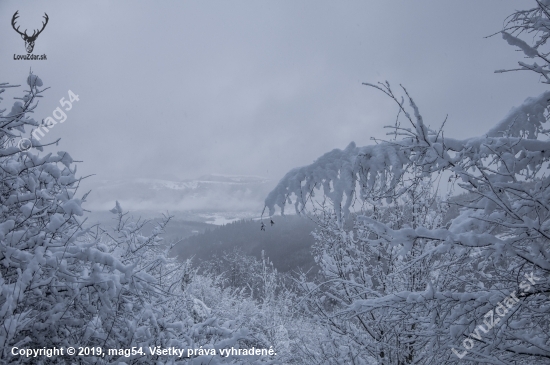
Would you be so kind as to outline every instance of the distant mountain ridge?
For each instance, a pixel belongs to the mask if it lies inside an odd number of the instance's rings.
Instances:
[[[198,179],[177,181],[161,179],[143,178],[116,180],[101,180],[92,191],[88,200],[88,207],[93,210],[102,210],[111,209],[117,199],[125,209],[137,210],[204,211],[240,211],[261,212],[264,200],[273,184],[267,179],[259,176],[227,175],[210,174],[202,176]]]

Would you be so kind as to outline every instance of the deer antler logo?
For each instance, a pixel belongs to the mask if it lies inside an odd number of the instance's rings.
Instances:
[[[12,18],[12,26],[15,31],[20,34],[24,41],[25,41],[25,45],[27,53],[29,54],[33,52],[35,42],[39,34],[43,31],[47,24],[49,19],[47,14],[44,15],[45,20],[42,24],[42,29],[38,30],[34,30],[32,35],[28,35],[26,30],[23,32],[19,31],[19,25],[16,29],[16,20],[19,16],[17,10]]]

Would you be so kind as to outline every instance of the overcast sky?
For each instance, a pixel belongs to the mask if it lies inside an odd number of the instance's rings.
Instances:
[[[210,173],[258,175],[277,181],[291,168],[311,163],[314,159],[333,148],[344,148],[353,140],[359,145],[371,144],[370,137],[384,137],[383,125],[392,124],[397,110],[389,99],[360,83],[384,81],[405,85],[421,109],[426,123],[438,127],[448,113],[446,135],[461,138],[481,134],[527,97],[537,95],[545,88],[532,73],[493,74],[496,69],[513,68],[522,57],[499,36],[483,38],[502,29],[503,19],[517,8],[534,5],[534,1],[484,0],[449,1],[433,0],[289,1],[5,1],[0,1],[0,52],[1,82],[23,84],[30,68],[50,87],[35,114],[37,121],[50,115],[70,89],[80,97],[63,124],[56,125],[42,141],[49,142],[61,137],[59,149],[68,151],[78,161],[80,175],[97,174],[89,181],[141,177],[187,179]],[[19,9],[21,29],[39,28],[44,11],[50,16],[48,25],[37,40],[33,54],[47,54],[47,61],[14,61],[13,54],[25,54],[24,42],[11,26],[11,17]],[[1,106],[10,107],[12,101],[5,100]]]

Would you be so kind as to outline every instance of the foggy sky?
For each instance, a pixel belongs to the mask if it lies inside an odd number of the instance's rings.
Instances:
[[[426,124],[439,127],[448,113],[446,135],[461,138],[483,134],[515,105],[545,90],[535,75],[522,73],[493,74],[495,69],[514,68],[522,56],[499,37],[483,38],[502,29],[503,19],[517,8],[535,6],[533,1],[476,0],[464,1],[421,0],[325,1],[30,1],[22,2],[0,1],[0,65],[2,72],[0,81],[23,85],[30,68],[50,87],[33,117],[38,120],[49,116],[70,89],[79,96],[65,123],[55,126],[41,142],[62,138],[58,150],[68,151],[79,164],[79,175],[97,174],[87,182],[91,186],[99,180],[141,177],[173,179],[195,178],[208,173],[256,175],[272,179],[274,184],[291,168],[305,165],[329,150],[346,147],[353,140],[359,145],[371,144],[370,137],[384,137],[383,126],[394,123],[397,109],[386,96],[360,83],[389,80],[397,90],[399,84],[405,85],[421,109]],[[49,24],[37,40],[33,54],[47,54],[48,61],[13,61],[13,54],[25,54],[24,43],[10,25],[11,17],[17,9],[22,30],[40,27],[44,11],[50,16]],[[11,107],[12,100],[5,98],[0,107]]]

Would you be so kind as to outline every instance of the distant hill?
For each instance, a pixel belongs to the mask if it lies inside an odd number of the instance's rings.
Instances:
[[[237,249],[246,254],[260,258],[262,249],[280,272],[287,272],[300,268],[307,270],[315,266],[311,251],[314,240],[311,233],[316,227],[315,223],[306,217],[290,215],[288,216],[279,216],[272,218],[275,224],[271,227],[269,220],[265,221],[266,225],[265,231],[260,230],[260,222],[256,220],[242,220],[215,228],[185,239],[173,249],[173,254],[183,260],[194,256],[194,260],[199,262],[209,260],[215,255],[219,256]]]
[[[107,210],[112,208],[116,200],[120,202],[124,209],[138,211],[195,211],[199,210],[212,212],[229,211],[236,211],[261,212],[264,200],[273,184],[265,178],[253,176],[223,175],[206,175],[194,180],[175,181],[169,180],[140,178],[113,181],[107,180],[101,181],[93,187],[87,203],[87,209],[96,210]]]

